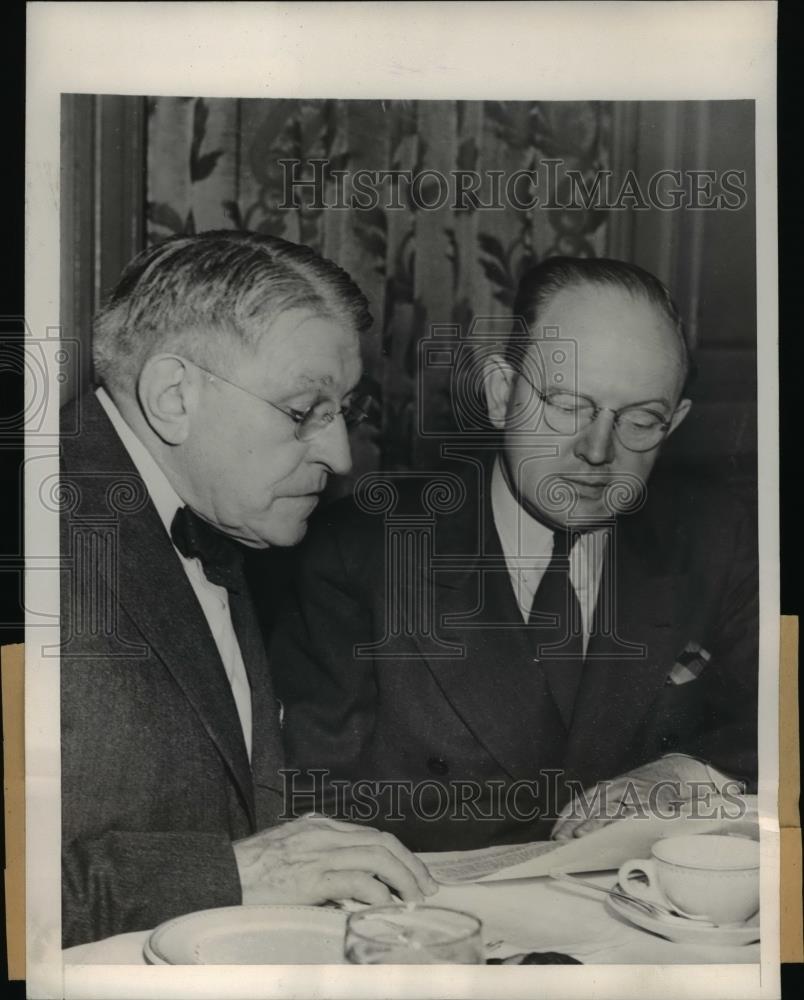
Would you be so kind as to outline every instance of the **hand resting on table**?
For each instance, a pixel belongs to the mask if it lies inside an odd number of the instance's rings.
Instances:
[[[321,817],[304,817],[234,842],[233,846],[243,893],[243,903],[285,903],[318,904],[334,900],[350,899],[374,905],[394,902],[392,891],[404,901],[420,901],[438,889],[424,865],[392,835],[372,828]]]

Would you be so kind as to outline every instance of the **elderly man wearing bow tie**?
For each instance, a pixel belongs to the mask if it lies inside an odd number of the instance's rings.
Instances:
[[[267,661],[243,571],[244,549],[294,545],[301,537],[329,477],[350,469],[349,425],[361,416],[359,335],[371,321],[364,297],[344,272],[308,249],[283,240],[227,231],[171,239],[143,252],[131,263],[96,321],[92,346],[97,390],[71,404],[81,433],[63,439],[62,488],[78,500],[62,518],[62,666],[63,938],[66,946],[156,924],[188,911],[243,902],[319,903],[348,897],[371,903],[420,898],[435,888],[424,867],[392,835],[315,816],[282,823],[280,724]]]

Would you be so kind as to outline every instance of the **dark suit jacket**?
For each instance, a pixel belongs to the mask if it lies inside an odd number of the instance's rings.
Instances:
[[[534,810],[554,812],[566,801],[566,792],[548,792],[554,770],[586,787],[672,752],[688,753],[748,782],[756,776],[757,626],[756,535],[747,517],[723,493],[652,490],[644,509],[619,518],[606,572],[612,571],[616,634],[602,635],[602,597],[598,598],[595,626],[572,718],[563,718],[551,691],[550,680],[534,661],[534,629],[523,625],[487,502],[488,474],[478,462],[466,478],[466,501],[458,511],[433,515],[431,548],[440,564],[434,575],[432,618],[440,641],[454,644],[463,652],[440,648],[422,627],[413,635],[396,626],[426,590],[422,572],[413,569],[394,585],[388,580],[386,516],[361,512],[351,500],[323,510],[299,553],[295,590],[273,634],[274,682],[285,712],[283,731],[288,765],[304,769],[327,768],[334,779],[410,782],[421,798],[391,808],[387,794],[365,785],[322,798],[326,807],[348,804],[344,815],[388,828],[417,850],[466,849],[548,836],[553,820],[543,815],[534,823]],[[698,679],[675,685],[669,676],[691,642],[711,655]],[[434,781],[470,800],[471,785],[457,793],[455,782],[476,782],[485,790],[451,820]],[[420,507],[421,482],[402,492],[393,515],[405,534],[404,514]],[[523,789],[513,809],[493,804],[523,781],[538,781],[538,790]],[[381,802],[377,817],[362,808],[374,794]],[[356,646],[379,644],[357,655]]]
[[[231,841],[272,824],[280,811],[277,770],[282,765],[275,703],[266,660],[248,662],[254,719],[251,769],[232,693],[206,621],[169,538],[123,446],[94,395],[80,402],[80,435],[63,439],[61,724],[62,730],[63,937],[65,946],[154,925],[173,916],[203,908],[239,903],[242,897]]]

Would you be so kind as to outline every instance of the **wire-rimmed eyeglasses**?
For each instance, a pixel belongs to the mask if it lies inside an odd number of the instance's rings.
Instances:
[[[362,393],[339,408],[334,408],[331,402],[324,400],[318,402],[304,410],[298,410],[291,407],[283,407],[208,369],[192,360],[193,365],[206,374],[210,380],[217,380],[242,392],[268,405],[289,418],[295,425],[295,437],[301,441],[308,441],[324,430],[340,415],[343,419],[347,429],[351,431],[368,417],[373,399],[368,393]]]
[[[521,377],[528,383],[543,405],[545,423],[556,433],[568,435],[576,434],[591,425],[601,412],[608,411],[614,415],[614,429],[619,441],[626,449],[636,452],[644,452],[652,450],[659,446],[669,431],[670,422],[663,414],[642,404],[631,405],[618,410],[600,406],[591,398],[564,390],[552,390],[547,393],[541,391],[524,372],[520,372]]]

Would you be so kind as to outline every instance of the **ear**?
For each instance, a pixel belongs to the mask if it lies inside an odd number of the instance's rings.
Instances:
[[[486,401],[489,418],[496,429],[501,430],[505,428],[509,402],[516,375],[515,369],[501,355],[490,355],[483,365],[483,382]]]
[[[199,382],[197,369],[177,355],[157,355],[148,359],[141,372],[137,384],[138,399],[143,413],[151,429],[167,444],[178,445],[184,442],[189,434],[191,418],[198,405]]]
[[[679,426],[686,417],[692,405],[691,399],[682,399],[679,402],[671,418],[669,429],[666,436],[669,436]]]

